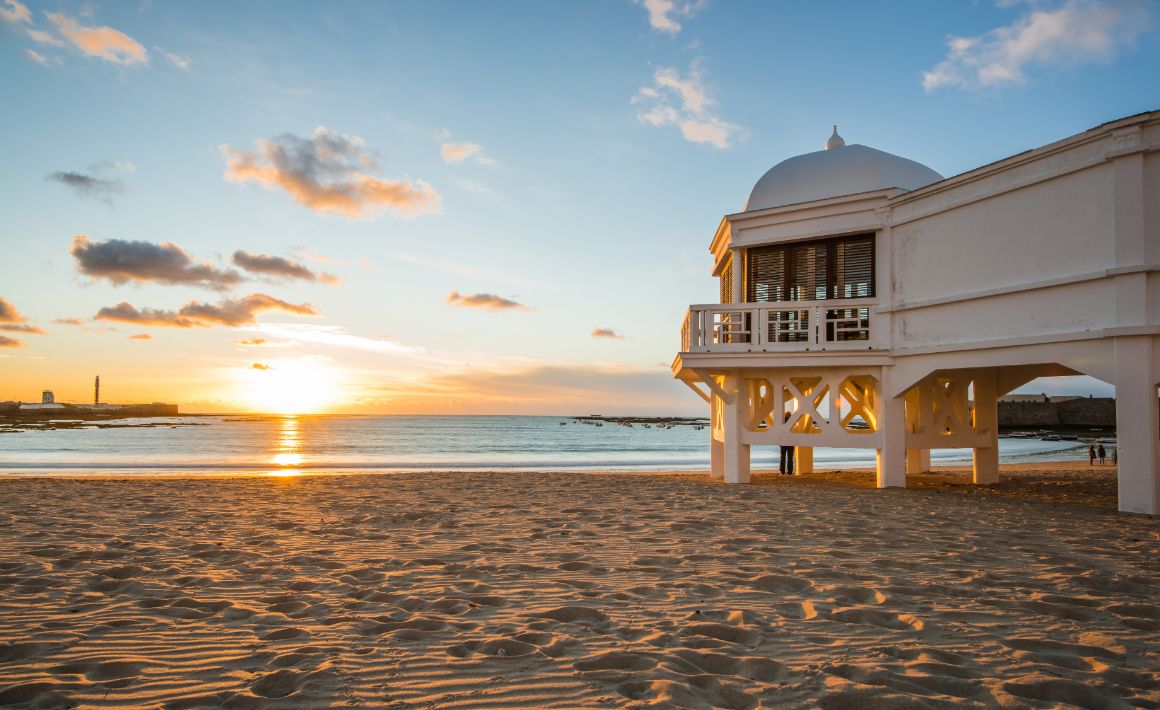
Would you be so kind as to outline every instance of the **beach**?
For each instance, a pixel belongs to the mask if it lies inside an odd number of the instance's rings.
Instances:
[[[758,474],[752,486],[726,486],[703,474],[507,472],[323,476],[116,478],[14,478],[0,480],[0,707],[496,707],[872,708],[967,707],[1160,707],[1160,519],[1116,514],[1114,470],[1074,462],[1008,465],[998,486],[969,487],[960,468],[912,478],[910,489],[875,490],[868,470],[794,477]]]

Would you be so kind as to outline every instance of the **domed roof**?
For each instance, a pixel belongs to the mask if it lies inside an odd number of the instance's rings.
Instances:
[[[847,145],[835,128],[824,150],[789,158],[774,166],[759,179],[752,191],[745,207],[745,212],[888,188],[900,188],[908,191],[942,180],[942,176],[930,168],[917,162],[859,144]]]

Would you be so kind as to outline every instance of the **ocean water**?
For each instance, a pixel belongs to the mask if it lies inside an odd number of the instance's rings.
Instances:
[[[373,472],[440,470],[515,470],[660,471],[707,470],[709,463],[709,430],[683,426],[667,429],[580,424],[567,417],[504,416],[208,416],[121,420],[116,428],[31,429],[0,433],[0,476],[68,474],[207,474]],[[1001,461],[1010,462],[1040,459],[1082,458],[1086,445],[1070,442],[1001,438]],[[815,449],[815,467],[822,468],[874,466],[873,449]],[[753,447],[755,469],[777,468],[777,447]],[[931,455],[937,463],[969,462],[970,450],[937,450]]]

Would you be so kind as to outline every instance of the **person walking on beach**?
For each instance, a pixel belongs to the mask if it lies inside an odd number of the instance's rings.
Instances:
[[[1089,446],[1089,466],[1093,466],[1097,455],[1096,449],[1094,444]]]
[[[1106,450],[1102,442],[1097,442],[1097,452],[1099,460],[1100,465],[1104,465],[1106,458]]]
[[[794,446],[780,446],[780,459],[779,470],[782,475],[794,475]]]

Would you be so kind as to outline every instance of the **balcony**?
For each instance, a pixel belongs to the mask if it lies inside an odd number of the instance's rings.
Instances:
[[[692,305],[689,309],[682,327],[682,352],[701,353],[757,352],[854,351],[876,349],[875,312],[876,298],[850,299]]]

